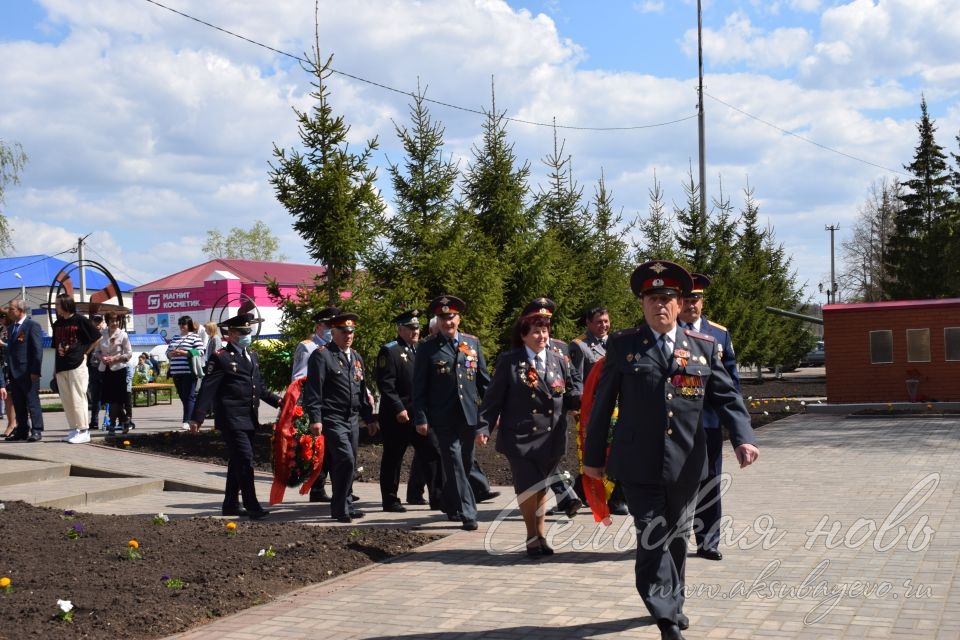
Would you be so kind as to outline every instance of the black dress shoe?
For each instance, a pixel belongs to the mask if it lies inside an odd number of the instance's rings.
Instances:
[[[17,434],[16,432],[4,438],[5,441],[10,442],[27,441],[28,437],[26,434]]]
[[[538,541],[541,551],[542,555],[546,556],[550,556],[554,555],[554,551],[547,543],[546,538],[538,536]]]
[[[447,517],[449,521],[458,522],[462,522],[463,520],[462,516],[459,512],[454,514],[447,514]]]
[[[223,507],[221,513],[224,516],[230,517],[235,516],[240,516],[240,517],[248,515],[247,511],[241,507],[237,506],[238,507]]]
[[[461,527],[463,530],[470,531],[474,531],[478,529],[478,522],[475,520],[463,520]]]
[[[409,505],[426,505],[427,503],[425,499],[421,497],[419,498],[408,498],[406,502]]]
[[[309,502],[331,502],[331,497],[322,489],[317,492],[311,491],[309,495]]]
[[[403,513],[408,510],[398,502],[383,506],[383,512],[390,512]]]
[[[264,509],[262,509],[255,511],[247,511],[247,515],[250,519],[255,520],[260,520],[265,518],[269,516],[270,512]]]
[[[658,620],[657,624],[661,634],[661,640],[685,640],[678,625],[672,621],[666,620]]]
[[[365,517],[365,512],[360,510],[352,510],[349,512],[349,516],[354,519],[357,519]]]
[[[554,507],[550,507],[545,513],[544,515],[547,516],[554,516],[561,512],[560,511],[555,505]]]
[[[696,555],[701,558],[711,560],[718,561],[722,560],[722,553],[717,549],[698,548]]]
[[[544,556],[543,550],[538,541],[533,543],[529,543],[526,547],[526,555],[531,558],[540,558]]]
[[[350,500],[353,502],[358,502],[360,499],[357,495],[353,494],[350,495]]]
[[[476,497],[476,502],[480,503],[488,501],[496,498],[501,495],[499,491],[489,491],[482,495]]]
[[[627,505],[621,502],[615,503],[609,503],[608,507],[612,515],[629,515],[629,511]]]
[[[685,630],[689,628],[689,620],[687,616],[681,612],[677,616],[677,624],[680,630]]]
[[[564,512],[568,518],[573,518],[578,514],[579,509],[583,507],[583,502],[578,498],[573,498],[568,501],[563,507]]]
[[[28,442],[38,442],[42,440],[42,433],[38,432],[33,432],[27,439]]]
[[[350,523],[352,522],[352,518],[348,515],[343,515],[345,516],[334,516],[334,519],[341,523]]]

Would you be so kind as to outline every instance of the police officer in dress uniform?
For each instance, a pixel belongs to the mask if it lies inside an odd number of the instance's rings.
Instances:
[[[281,397],[265,388],[261,376],[256,353],[250,348],[253,326],[263,321],[249,313],[241,313],[217,325],[227,333],[227,345],[209,358],[194,408],[190,425],[191,431],[197,432],[210,409],[214,409],[214,426],[219,430],[228,450],[228,465],[224,500],[221,513],[226,516],[246,515],[253,519],[260,519],[269,515],[257,499],[254,482],[254,460],[253,449],[255,430],[258,425],[258,409],[261,400],[274,407],[279,407]],[[241,495],[243,508],[239,507]]]
[[[365,384],[363,362],[360,356],[352,347],[358,316],[351,313],[343,313],[331,319],[332,341],[327,347],[315,349],[309,358],[307,380],[303,388],[303,407],[309,418],[311,431],[316,435],[324,434],[325,448],[330,451],[330,472],[332,488],[331,516],[339,522],[347,523],[366,514],[353,506],[352,490],[359,439],[359,418],[363,419],[371,436],[377,432],[377,425],[373,417],[373,409]]]
[[[398,496],[398,491],[403,458],[409,446],[414,448],[422,469],[432,508],[440,507],[440,463],[439,446],[435,432],[429,430],[426,436],[417,433],[413,421],[413,371],[420,329],[420,310],[414,309],[401,313],[393,319],[397,329],[397,338],[381,347],[376,364],[376,376],[381,395],[379,420],[382,431],[383,445],[380,473],[380,484],[383,510],[389,512],[406,512]]]
[[[694,530],[697,543],[697,556],[718,561],[722,559],[722,554],[718,548],[720,537],[719,525],[722,516],[719,477],[722,472],[722,453],[723,437],[719,417],[710,405],[705,405],[701,420],[705,431],[707,452],[707,476],[702,483],[699,491]],[[681,325],[694,331],[714,337],[721,356],[721,362],[740,392],[740,382],[737,365],[730,335],[727,329],[703,315],[704,291],[710,284],[711,277],[693,272],[693,290],[684,294],[679,319]]]
[[[330,323],[334,317],[340,314],[340,310],[335,307],[327,307],[313,314],[312,319],[315,324],[315,332],[310,338],[299,342],[293,355],[291,382],[307,375],[309,357],[317,348],[325,348],[332,341],[332,330]],[[330,463],[328,451],[325,449],[323,465],[321,473],[311,487],[309,495],[309,502],[329,502],[330,498],[325,489]]]
[[[556,496],[556,506],[547,511],[545,515],[554,515],[559,512],[565,514],[569,518],[575,517],[583,503],[572,487],[559,478],[565,473],[558,466],[553,475],[555,479],[549,486]],[[567,369],[569,369],[572,382],[571,396],[579,397],[582,393],[583,381],[580,368],[572,363],[571,354],[567,343],[551,336],[549,342],[549,350],[564,360]],[[532,314],[538,314],[551,319],[556,311],[556,303],[547,297],[540,297],[530,302],[522,311],[521,317],[526,317]]]
[[[448,294],[435,298],[430,304],[428,312],[438,317],[438,333],[424,342],[418,351],[414,369],[414,408],[416,429],[422,436],[434,429],[439,442],[443,472],[443,500],[449,519],[462,522],[463,530],[478,529],[476,502],[482,498],[495,497],[492,491],[489,495],[475,496],[468,473],[474,474],[480,471],[474,464],[474,447],[479,405],[490,380],[480,342],[475,336],[459,332],[461,314],[466,306],[463,300]]]
[[[651,615],[656,619],[663,640],[679,640],[689,623],[683,612],[686,547],[699,485],[706,474],[706,437],[699,418],[704,404],[711,405],[730,432],[730,439],[742,468],[752,463],[759,454],[744,403],[722,362],[714,337],[677,327],[681,293],[692,289],[691,275],[678,265],[665,261],[651,261],[638,266],[631,278],[631,289],[642,298],[645,324],[613,334],[608,341],[605,364],[594,397],[584,454],[584,473],[600,480],[605,466],[608,474],[621,484],[636,527],[638,542],[635,567],[637,589]],[[607,425],[619,401],[619,417],[607,460]]]

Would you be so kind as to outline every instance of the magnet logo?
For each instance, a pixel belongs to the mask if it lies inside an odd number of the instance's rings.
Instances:
[[[160,308],[160,294],[150,294],[147,299],[147,309],[156,309]]]

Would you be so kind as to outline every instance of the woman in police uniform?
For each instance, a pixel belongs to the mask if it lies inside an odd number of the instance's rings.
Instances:
[[[499,429],[496,450],[506,456],[510,462],[515,489],[526,528],[526,551],[531,558],[554,554],[544,538],[546,493],[551,477],[566,449],[566,412],[580,407],[579,391],[574,385],[569,364],[563,356],[550,348],[551,311],[545,306],[523,316],[515,323],[513,349],[501,355],[497,363],[494,375],[480,408],[480,422],[477,439],[480,444],[486,444],[492,430]]]

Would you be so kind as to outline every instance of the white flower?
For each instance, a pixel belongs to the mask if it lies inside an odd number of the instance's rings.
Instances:
[[[0,511],[3,511],[5,509],[5,505],[4,503],[0,503]]]
[[[364,471],[364,467],[362,466],[358,466],[356,470],[357,473],[361,473]]]
[[[786,411],[790,411],[790,405],[786,405],[784,408]]]
[[[768,411],[764,411],[763,414],[765,416],[769,416],[769,415]]]
[[[801,401],[801,406],[806,406],[806,401]]]
[[[67,613],[71,611],[74,607],[71,601],[67,600],[61,600],[57,599],[57,605],[63,613]]]
[[[266,554],[266,550],[265,549],[261,549],[258,553],[258,557],[262,557]]]
[[[753,396],[752,395],[747,398],[748,401],[752,401],[753,400]]]
[[[169,517],[165,514],[161,512],[156,515],[156,518],[163,521],[164,522],[169,522]]]

